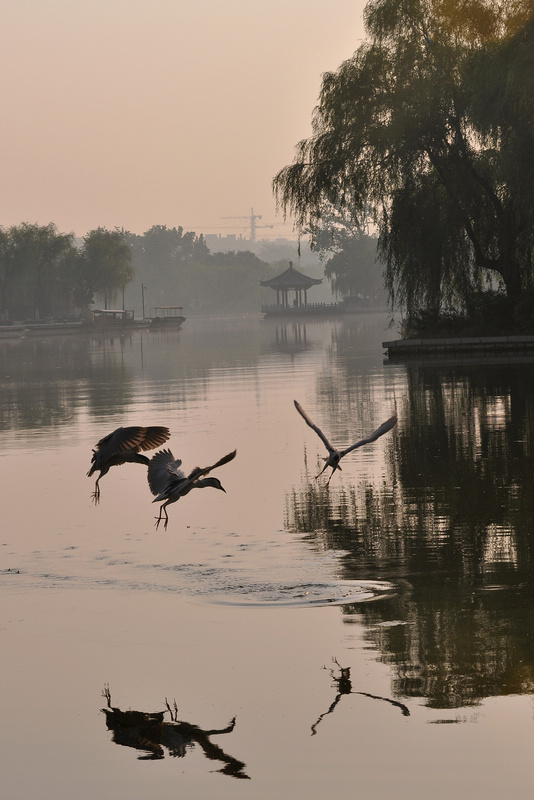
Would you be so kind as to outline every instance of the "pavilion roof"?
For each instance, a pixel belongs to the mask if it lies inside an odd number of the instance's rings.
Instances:
[[[290,262],[289,268],[279,275],[268,280],[260,281],[260,285],[282,290],[293,289],[307,289],[314,285],[321,284],[323,279],[317,279],[307,276],[293,268],[292,262]]]

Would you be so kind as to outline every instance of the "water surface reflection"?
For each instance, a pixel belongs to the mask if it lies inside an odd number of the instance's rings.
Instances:
[[[242,779],[250,779],[244,771],[246,764],[224,752],[222,748],[211,741],[211,737],[232,733],[236,723],[235,716],[225,728],[204,730],[197,725],[178,719],[178,707],[175,700],[172,705],[165,699],[166,710],[158,712],[146,712],[129,709],[125,711],[112,706],[109,687],[105,687],[102,693],[107,702],[107,707],[102,710],[106,717],[107,729],[113,732],[113,740],[116,744],[142,751],[145,755],[138,756],[138,760],[157,760],[165,758],[165,750],[172,757],[184,758],[197,744],[208,760],[222,762],[224,766],[217,771],[223,774]],[[170,721],[164,720],[165,713],[169,713]]]
[[[335,697],[328,710],[322,713],[311,727],[312,735],[316,735],[318,726],[326,716],[334,712],[342,697],[348,695],[357,695],[375,700],[386,702],[399,709],[404,716],[410,716],[410,711],[406,705],[390,698],[382,697],[361,691],[354,691],[351,676],[351,667],[342,667],[334,656],[332,660],[338,668],[340,675],[336,675],[334,669],[329,669],[333,687],[335,687],[336,693]],[[324,670],[328,669],[325,665]]]
[[[534,650],[529,632],[533,623],[533,497],[532,443],[534,436],[534,371],[531,365],[478,365],[474,367],[406,366],[406,392],[397,398],[400,422],[387,453],[387,470],[382,484],[366,480],[329,487],[305,474],[301,487],[286,495],[287,527],[300,532],[321,551],[342,551],[343,578],[355,580],[363,576],[394,581],[400,589],[387,608],[379,605],[355,610],[367,624],[369,639],[380,649],[386,662],[395,666],[394,690],[398,696],[423,698],[433,708],[454,708],[477,703],[491,694],[531,693],[534,688]],[[408,624],[397,627],[381,627],[392,615]]]
[[[4,727],[0,737],[12,796],[95,798],[103,793],[132,800],[175,793],[178,773],[183,796],[234,798],[236,782],[213,777],[213,766],[254,777],[238,785],[256,800],[284,794],[297,800],[350,795],[356,783],[368,797],[447,797],[462,784],[471,800],[474,774],[481,797],[531,796],[530,755],[534,741],[531,700],[534,690],[532,536],[533,364],[384,364],[385,320],[367,314],[290,326],[259,318],[189,319],[180,332],[137,332],[127,337],[58,337],[0,343],[0,414],[3,515],[1,562]],[[172,509],[167,531],[155,530],[153,500],[143,467],[122,466],[108,472],[101,505],[91,504],[92,480],[86,476],[93,444],[120,425],[167,425],[174,455],[192,468],[237,449],[238,456],[225,468],[223,492],[192,492]],[[115,685],[141,709],[154,707],[170,685],[183,687],[179,714],[161,721],[153,712],[133,711],[148,730],[124,731],[111,719],[114,737],[159,763],[143,764],[104,739],[98,703],[103,684]],[[344,457],[342,474],[316,479],[325,450],[294,411],[295,397],[335,442],[355,442],[395,412],[399,425],[381,439]],[[240,723],[214,729],[211,722],[236,715]],[[61,772],[49,770],[58,751],[64,754]],[[336,654],[331,672],[322,668]]]

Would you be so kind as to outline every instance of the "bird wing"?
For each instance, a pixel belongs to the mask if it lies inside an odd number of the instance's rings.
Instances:
[[[139,426],[133,426],[129,427],[120,427],[104,437],[98,442],[95,448],[104,459],[114,454],[130,450],[136,449],[144,437],[146,429]]]
[[[143,429],[144,431],[144,435],[141,441],[139,441],[138,448],[139,451],[144,451],[153,449],[162,445],[170,438],[170,432],[167,427],[157,426],[150,426]]]
[[[332,451],[335,449],[330,443],[319,427],[314,424],[300,405],[295,399],[294,404],[297,410],[303,418],[309,427],[313,429],[318,435],[321,439],[330,453]]]
[[[196,467],[188,474],[186,481],[186,485],[193,483],[199,478],[206,475],[214,469],[227,463],[236,457],[236,449],[220,459],[214,464],[205,468]]]
[[[179,468],[181,465],[181,460],[176,460],[170,450],[166,449],[155,454],[150,460],[148,468],[148,481],[151,492],[155,495],[158,495],[166,490],[168,487],[176,482],[185,480],[185,475]]]
[[[231,461],[236,457],[236,450],[235,450],[220,459],[213,465],[209,467],[203,469],[202,472],[204,475],[209,473],[210,471]]]
[[[374,441],[392,429],[397,424],[397,416],[394,415],[381,425],[371,434],[367,437],[352,445],[340,452],[340,457],[342,457],[353,450]]]
[[[120,427],[104,437],[97,444],[95,449],[104,460],[112,455],[132,450],[136,452],[152,449],[161,445],[170,438],[169,428],[158,426],[145,427],[139,426],[130,426],[128,427]]]
[[[142,440],[146,429],[139,426],[133,426],[125,428],[120,427],[99,440],[93,449],[91,461],[91,467],[88,473],[88,476],[92,475],[95,471],[104,469],[110,460],[119,454],[130,451],[136,452],[140,441]]]
[[[135,450],[126,450],[125,452],[117,453],[107,458],[105,464],[108,468],[129,463],[142,463],[148,465],[149,459],[145,456],[140,454]]]

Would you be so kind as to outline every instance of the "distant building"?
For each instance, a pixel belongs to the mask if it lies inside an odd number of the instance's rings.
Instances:
[[[258,243],[245,238],[242,235],[230,234],[223,236],[219,234],[203,234],[204,240],[211,253],[220,252],[245,251],[255,252]]]
[[[323,279],[316,279],[308,276],[294,269],[292,262],[290,260],[289,267],[283,273],[269,280],[259,281],[262,286],[269,287],[276,291],[277,300],[276,304],[277,308],[292,308],[299,309],[308,305],[307,292],[312,286],[320,285]],[[290,306],[289,297],[290,290],[295,292],[293,303]]]
[[[250,251],[269,263],[280,260],[299,259],[298,248],[298,241],[280,237],[273,239],[260,239],[252,240],[242,235],[230,234],[225,235],[217,234],[203,234],[204,241],[211,253],[239,251]],[[301,245],[301,255],[305,257],[306,261],[314,264],[319,263],[319,257],[309,249],[308,243],[304,241]]]

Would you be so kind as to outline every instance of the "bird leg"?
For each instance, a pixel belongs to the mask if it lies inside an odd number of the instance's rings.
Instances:
[[[102,695],[107,701],[107,705],[109,709],[112,709],[111,702],[111,696],[109,686],[109,684],[106,684],[103,691],[102,690]]]
[[[324,458],[325,462],[326,462],[323,468],[318,474],[315,478],[316,480],[325,471],[327,467],[331,466],[333,467],[332,472],[328,480],[328,484],[330,481],[332,476],[336,470],[337,469],[341,470],[339,463],[335,464],[329,463],[329,458]]]
[[[336,470],[337,469],[341,470],[341,467],[338,465],[333,467],[331,475],[329,477],[326,485],[328,486],[328,485]]]
[[[166,503],[164,503],[160,506],[159,515],[156,519],[156,523],[155,526],[157,531],[162,520],[164,520],[164,530],[168,529],[167,528],[168,522],[168,514],[166,510]],[[165,517],[162,516],[164,511]]]
[[[173,722],[178,722],[178,709],[176,700],[174,700],[173,707],[172,709],[167,699],[166,697],[165,700],[165,704],[170,714],[172,723]]]
[[[100,502],[100,498],[99,477],[96,481],[95,485],[95,489],[91,496],[94,503],[96,505]]]

